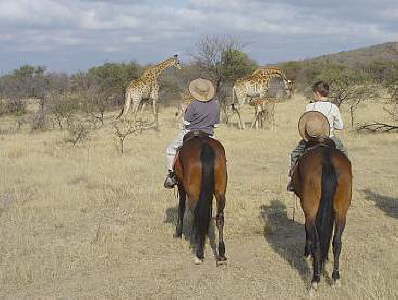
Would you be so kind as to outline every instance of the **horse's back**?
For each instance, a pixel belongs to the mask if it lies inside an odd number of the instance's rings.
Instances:
[[[205,144],[210,146],[210,151],[214,151],[214,159],[215,169],[218,169],[220,167],[225,167],[226,163],[225,154],[225,150],[221,142],[211,137],[202,135],[203,136],[192,137],[184,141],[183,145],[180,150],[178,156],[179,163],[181,168],[185,171],[192,168],[196,168],[200,167],[201,161],[201,155]]]
[[[205,147],[209,146],[206,151],[211,151],[214,155],[212,161],[214,172],[216,188],[218,190],[225,190],[227,181],[225,150],[221,142],[211,137],[202,135],[203,136],[191,137],[185,141],[178,155],[178,159],[176,163],[176,173],[187,189],[190,186],[197,186],[201,179],[203,159],[202,154]]]

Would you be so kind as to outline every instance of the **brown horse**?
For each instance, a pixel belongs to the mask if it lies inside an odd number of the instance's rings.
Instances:
[[[341,238],[345,227],[346,219],[346,214],[351,202],[352,194],[352,176],[351,163],[345,154],[335,148],[334,142],[331,139],[328,138],[317,141],[308,143],[308,150],[300,159],[293,175],[293,182],[296,194],[300,199],[305,216],[306,243],[305,245],[304,256],[308,258],[311,253],[313,260],[313,276],[311,284],[311,290],[316,290],[319,282],[321,273],[324,269],[324,264],[328,257],[329,248],[334,225],[333,249],[334,259],[334,266],[332,276],[335,283],[340,283],[339,261],[342,245]]]
[[[217,209],[216,216],[216,223],[219,233],[219,248],[216,257],[217,265],[226,260],[225,253],[225,245],[223,239],[225,196],[227,181],[227,176],[225,150],[220,142],[201,133],[197,132],[192,132],[187,134],[184,139],[184,143],[178,154],[175,165],[175,170],[178,184],[179,198],[178,219],[175,236],[181,238],[183,229],[183,221],[186,204],[190,210],[194,212],[194,225],[196,248],[195,264],[199,264],[203,261],[205,240],[209,227],[212,216],[212,203],[213,195],[215,196]],[[188,196],[188,201],[186,202],[186,196]]]

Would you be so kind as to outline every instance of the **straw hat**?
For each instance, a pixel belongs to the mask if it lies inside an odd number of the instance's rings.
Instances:
[[[303,114],[300,118],[298,124],[298,130],[301,137],[306,141],[313,140],[317,139],[321,137],[329,137],[330,131],[330,126],[327,117],[321,113],[316,111],[308,111]]]
[[[200,78],[194,80],[189,83],[189,91],[192,96],[193,97],[197,100],[202,102],[206,102],[211,100],[214,97],[215,91],[214,87],[211,81],[206,79]]]

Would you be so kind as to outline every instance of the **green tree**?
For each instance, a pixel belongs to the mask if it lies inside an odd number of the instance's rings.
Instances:
[[[239,40],[227,37],[211,36],[206,36],[197,43],[197,50],[195,55],[193,55],[194,63],[200,71],[201,76],[212,80],[215,87],[216,93],[221,105],[223,111],[226,112],[232,92],[232,84],[236,79],[250,74],[256,67],[256,63],[252,60],[242,51],[243,45]]]
[[[251,73],[256,69],[257,65],[255,61],[249,58],[247,54],[240,50],[236,49],[226,49],[221,55],[221,59],[219,65],[221,72],[222,77],[224,81],[228,81],[233,82],[239,78],[243,77]]]
[[[138,78],[142,71],[142,67],[132,61],[131,63],[105,63],[104,65],[100,66],[93,67],[88,70],[87,75],[89,79],[94,81],[102,89],[107,90],[112,89],[119,92],[124,93],[127,86],[132,80]]]

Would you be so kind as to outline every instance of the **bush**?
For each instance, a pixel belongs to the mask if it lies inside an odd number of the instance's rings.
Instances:
[[[27,102],[22,99],[18,98],[7,98],[9,99],[4,99],[0,101],[0,115],[9,114],[15,114],[16,116],[20,116],[26,113],[26,107],[27,107],[26,103]]]
[[[81,119],[75,118],[71,119],[69,125],[67,129],[68,135],[65,140],[67,142],[71,143],[75,146],[79,143],[83,143],[83,142],[88,140],[91,129],[91,128],[90,124],[86,121]]]

